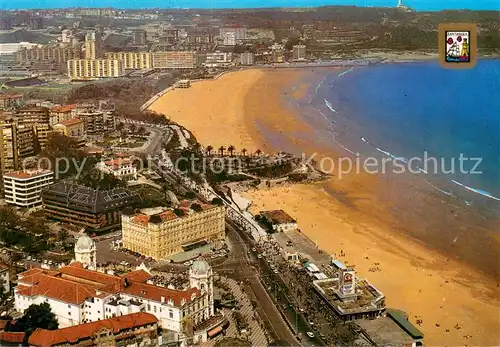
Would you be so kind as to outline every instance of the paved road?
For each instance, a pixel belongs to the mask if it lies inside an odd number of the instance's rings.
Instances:
[[[246,244],[241,238],[239,234],[231,224],[226,224],[229,230],[229,238],[233,248],[231,252],[233,256],[220,267],[215,268],[218,273],[224,273],[248,280],[244,287],[247,293],[254,296],[255,301],[257,305],[256,309],[259,315],[263,320],[275,339],[286,341],[289,346],[298,346],[299,344],[283,319],[280,313],[266,291],[257,275],[257,270],[253,267],[254,261],[248,256],[249,250]]]

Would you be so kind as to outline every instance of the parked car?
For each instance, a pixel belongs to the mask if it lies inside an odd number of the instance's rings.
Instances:
[[[310,339],[311,337],[311,339],[315,337],[314,333],[312,332],[308,332],[305,334],[307,334]]]

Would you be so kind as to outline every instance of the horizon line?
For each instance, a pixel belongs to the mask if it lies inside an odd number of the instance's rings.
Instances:
[[[250,7],[179,7],[181,6],[173,7],[141,7],[137,8],[131,7],[98,6],[94,7],[79,6],[63,7],[36,7],[14,8],[0,8],[0,11],[15,11],[54,10],[90,9],[101,9],[124,10],[133,10],[137,11],[146,10],[185,10],[196,11],[194,10],[207,11],[234,10],[272,9],[309,9],[331,7],[343,7],[366,8],[374,8],[397,9],[397,6],[385,6],[375,5],[371,6],[367,5],[343,4],[333,5],[325,4],[327,5],[309,6],[265,6],[267,5]],[[410,9],[415,12],[430,12],[453,11],[489,12],[500,12],[500,9],[471,9],[467,8],[433,9],[420,10],[407,6]]]

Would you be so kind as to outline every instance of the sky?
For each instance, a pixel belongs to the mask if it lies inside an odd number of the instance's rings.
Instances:
[[[0,0],[0,9],[56,8],[81,7],[108,7],[137,9],[142,8],[231,8],[282,7],[303,7],[329,5],[338,5],[375,6],[392,7],[397,4],[397,0],[202,0],[204,1],[196,0]],[[403,3],[418,11],[434,11],[446,9],[494,10],[500,10],[500,0],[403,0]]]

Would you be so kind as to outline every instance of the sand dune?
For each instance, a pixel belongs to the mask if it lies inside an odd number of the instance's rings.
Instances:
[[[500,325],[498,287],[494,281],[470,268],[446,257],[403,234],[394,232],[395,223],[385,211],[385,207],[375,193],[378,183],[375,176],[354,175],[343,180],[310,185],[296,185],[248,192],[243,195],[253,200],[252,210],[283,208],[297,219],[302,232],[332,255],[342,250],[346,255],[342,260],[356,266],[360,276],[365,277],[386,294],[388,306],[404,309],[413,323],[419,318],[424,321],[420,329],[424,332],[426,345],[500,345],[498,332]],[[303,80],[293,92],[289,86],[303,77],[302,72],[292,70],[270,71],[248,70],[241,72],[228,74],[217,80],[197,83],[190,89],[173,91],[154,104],[152,109],[165,114],[191,130],[202,144],[216,147],[231,144],[249,149],[261,148],[268,150],[303,148],[307,152],[317,151],[325,154],[328,149],[317,138],[313,149],[310,143],[314,134],[306,123],[283,103],[282,96],[305,97]],[[378,273],[367,271],[375,262],[380,264]],[[457,323],[461,330],[453,328]]]

